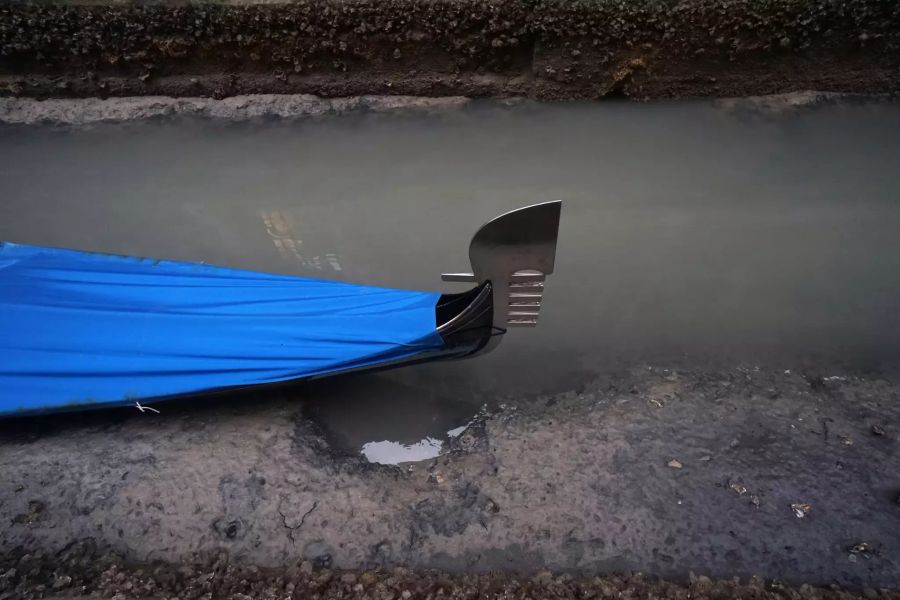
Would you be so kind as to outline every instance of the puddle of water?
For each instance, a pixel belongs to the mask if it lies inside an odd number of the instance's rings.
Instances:
[[[215,263],[237,267],[417,289],[459,290],[438,280],[440,272],[466,269],[468,239],[483,221],[518,206],[558,198],[565,202],[555,274],[549,279],[539,328],[511,332],[495,353],[476,359],[352,377],[298,388],[297,394],[337,444],[354,451],[385,440],[410,449],[467,422],[482,406],[528,394],[572,390],[602,371],[642,362],[674,362],[710,366],[749,362],[795,369],[808,362],[839,370],[881,368],[898,364],[900,323],[900,112],[896,105],[834,106],[776,118],[732,114],[707,103],[607,104],[504,108],[488,105],[441,116],[358,115],[312,121],[228,125],[210,121],[151,122],[66,131],[37,128],[0,128],[0,238],[19,242]]]
[[[428,437],[413,443],[405,444],[400,442],[387,440],[367,442],[361,447],[361,454],[370,462],[382,464],[393,465],[410,462],[416,462],[436,458],[441,455],[444,448],[444,440],[459,437],[466,429],[470,422],[445,432],[443,439]]]
[[[361,452],[373,462],[396,464],[413,460],[410,456],[417,454],[420,460],[437,456],[443,442],[468,424],[481,407],[475,403],[473,395],[461,394],[457,397],[442,393],[424,381],[406,377],[402,370],[373,373],[364,373],[313,382],[302,386],[303,398],[311,400],[305,404],[305,414],[320,425],[333,445],[348,452]]]
[[[442,447],[442,440],[428,437],[413,444],[407,445],[392,441],[368,442],[362,446],[361,453],[369,462],[394,465],[407,462],[415,462],[435,458],[440,455]]]

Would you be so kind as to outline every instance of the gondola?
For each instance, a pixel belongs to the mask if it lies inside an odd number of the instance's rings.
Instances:
[[[524,207],[491,220],[477,231],[469,246],[471,272],[443,274],[443,281],[471,283],[470,289],[459,293],[408,291],[218,267],[205,264],[148,259],[0,242],[0,416],[130,405],[142,408],[159,400],[332,376],[345,373],[474,356],[494,349],[509,327],[534,327],[540,315],[545,279],[554,269],[561,201]]]

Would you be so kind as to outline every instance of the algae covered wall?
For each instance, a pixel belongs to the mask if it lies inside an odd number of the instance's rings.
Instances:
[[[42,97],[165,94],[179,96],[226,96],[245,93],[312,93],[328,96],[376,94],[527,96],[546,99],[589,98],[618,95],[636,98],[751,95],[810,89],[862,93],[893,93],[900,89],[900,1],[886,0],[306,0],[283,4],[7,3],[0,6],[0,94]]]

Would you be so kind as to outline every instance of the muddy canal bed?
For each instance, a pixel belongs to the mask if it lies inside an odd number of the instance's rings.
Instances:
[[[883,379],[748,369],[714,372],[679,372],[648,366],[599,378],[567,394],[526,398],[471,425],[440,459],[399,467],[373,465],[335,452],[292,399],[279,396],[234,397],[199,403],[172,403],[160,415],[125,411],[36,419],[3,424],[0,460],[5,484],[0,492],[0,515],[6,523],[2,551],[15,563],[25,552],[50,556],[74,542],[90,542],[100,554],[111,551],[151,572],[154,561],[210,561],[223,552],[233,564],[298,569],[304,561],[321,568],[438,568],[456,572],[567,572],[589,576],[634,571],[683,581],[691,571],[716,578],[753,575],[789,583],[838,584],[856,589],[895,587],[900,576],[900,516],[899,387]]]

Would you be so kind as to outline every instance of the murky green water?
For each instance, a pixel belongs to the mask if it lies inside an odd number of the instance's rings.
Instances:
[[[349,449],[384,440],[410,444],[465,423],[482,404],[575,389],[598,373],[631,365],[663,363],[705,367],[760,364],[834,372],[892,368],[900,357],[900,109],[897,105],[831,106],[779,116],[733,112],[708,103],[521,106],[513,109],[484,104],[444,115],[353,115],[320,120],[234,124],[206,121],[150,122],[72,130],[0,128],[0,239],[185,260],[401,287],[447,290],[460,288],[439,282],[440,272],[466,269],[468,239],[482,222],[506,210],[549,199],[564,199],[556,273],[549,279],[539,328],[511,332],[495,353],[481,358],[356,377],[298,388],[318,420]]]

